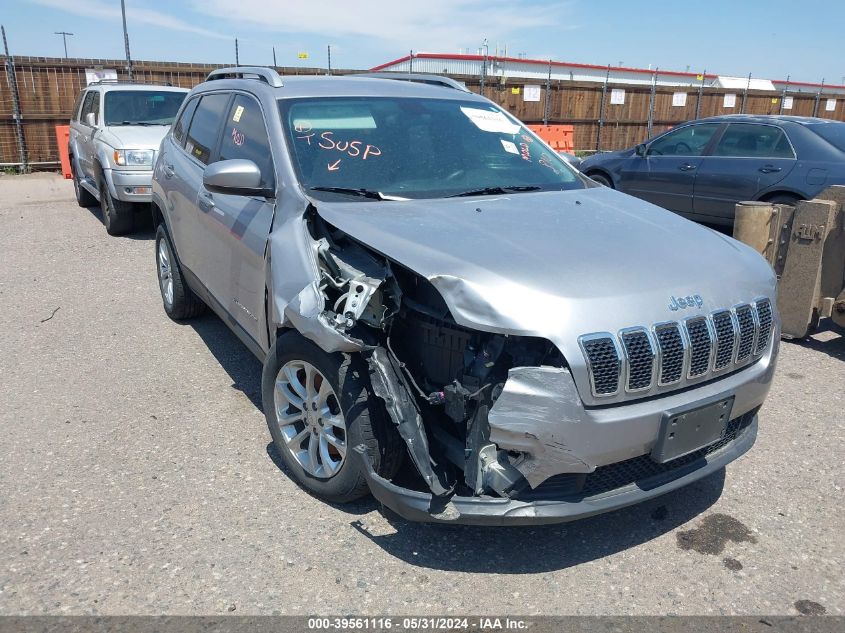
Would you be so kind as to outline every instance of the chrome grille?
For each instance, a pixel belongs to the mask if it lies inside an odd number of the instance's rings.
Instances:
[[[632,392],[646,389],[652,384],[655,365],[656,353],[648,333],[644,328],[634,328],[621,332],[620,336],[627,360],[627,371],[626,390]]]
[[[698,317],[686,320],[686,328],[690,343],[690,362],[688,372],[688,378],[693,378],[702,376],[709,371],[714,340],[707,317]]]
[[[741,362],[748,359],[751,355],[754,344],[755,330],[755,320],[750,305],[742,305],[735,308],[736,317],[739,329],[739,343],[736,358],[736,362]]]
[[[581,338],[581,345],[589,366],[593,392],[597,395],[612,395],[618,392],[619,386],[619,378],[621,370],[621,359],[613,337],[609,334],[597,334]]]
[[[671,321],[656,324],[650,329],[640,326],[620,330],[618,335],[602,332],[580,336],[579,343],[586,361],[592,394],[597,397],[617,396],[623,390],[628,393],[651,392],[654,387],[667,387],[680,384],[686,380],[698,382],[719,372],[732,371],[764,353],[770,341],[773,328],[773,309],[769,299],[761,298],[749,304],[741,304],[731,309],[717,310],[708,315],[695,316],[680,322]]]
[[[730,311],[725,310],[713,313],[712,318],[716,337],[717,347],[714,363],[714,370],[719,371],[725,369],[733,360],[736,337],[736,331],[734,325],[734,321]]]
[[[660,365],[660,374],[658,382],[661,386],[677,383],[681,380],[683,373],[686,345],[679,326],[676,322],[655,325],[655,332],[662,361]]]
[[[758,322],[759,332],[754,351],[754,355],[760,355],[765,349],[768,344],[770,338],[772,325],[772,312],[771,305],[768,299],[755,301],[755,309],[758,316]]]

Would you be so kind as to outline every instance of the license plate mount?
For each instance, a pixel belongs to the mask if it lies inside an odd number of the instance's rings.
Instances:
[[[652,459],[659,463],[665,463],[694,452],[715,442],[723,437],[729,421],[734,400],[734,395],[717,399],[706,404],[689,409],[669,411],[665,412],[662,419],[658,439],[650,454]]]

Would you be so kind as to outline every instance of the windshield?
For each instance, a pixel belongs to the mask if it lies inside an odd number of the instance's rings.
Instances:
[[[820,136],[829,143],[841,151],[845,151],[845,123],[834,122],[828,123],[819,123],[808,125],[808,128]]]
[[[174,91],[141,91],[137,90],[127,91],[106,91],[104,115],[106,125],[170,125],[187,93]]]
[[[309,193],[322,200],[357,199],[436,198],[461,195],[488,195],[583,188],[583,181],[570,167],[531,132],[495,106],[475,101],[417,98],[364,97],[360,98],[318,98],[279,100],[280,110],[300,181]]]

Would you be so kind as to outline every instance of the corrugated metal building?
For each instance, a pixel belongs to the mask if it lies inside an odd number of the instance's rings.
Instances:
[[[705,86],[718,87],[737,86],[746,87],[749,78],[725,77],[709,73],[705,75],[699,73],[608,66],[497,56],[487,56],[486,76],[493,79],[502,77],[544,80],[548,78],[551,70],[551,80],[604,82],[633,85],[639,84],[648,85],[655,81],[657,85],[667,86],[698,87],[703,81]],[[416,53],[373,67],[372,71],[393,71],[476,76],[480,76],[485,60],[485,56],[475,55],[424,53]],[[816,93],[823,89],[826,94],[845,94],[845,86],[780,80],[752,79],[749,86],[750,90],[786,90],[792,93]]]

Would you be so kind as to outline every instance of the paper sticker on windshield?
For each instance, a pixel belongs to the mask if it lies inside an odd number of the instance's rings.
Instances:
[[[240,105],[238,105],[235,110],[232,120],[235,122],[239,122],[241,118],[242,114],[244,110],[244,106]]]
[[[513,154],[518,154],[520,153],[517,147],[513,142],[503,139],[501,139],[501,143],[505,150],[506,151]]]
[[[461,110],[479,129],[489,132],[511,134],[515,134],[519,131],[520,127],[512,122],[501,112],[485,110],[461,106]]]

